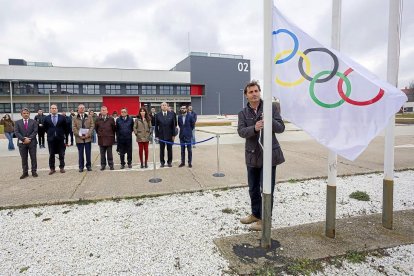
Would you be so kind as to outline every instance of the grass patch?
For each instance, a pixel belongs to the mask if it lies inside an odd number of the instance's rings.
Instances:
[[[226,209],[222,209],[222,212],[226,214],[234,214],[235,212],[236,211],[230,208],[224,208]]]
[[[357,192],[352,192],[349,196],[350,198],[355,199],[361,201],[369,201],[370,199],[369,195],[365,192],[361,191],[355,191]]]
[[[30,267],[28,266],[24,267],[21,268],[19,273],[23,273],[27,271]]]
[[[279,271],[277,271],[273,268],[268,266],[264,266],[264,267],[259,269],[254,272],[254,275],[259,276],[273,276],[280,275]]]
[[[37,212],[39,213],[34,213],[35,217],[39,217],[42,216],[43,213],[41,212]]]
[[[298,259],[292,262],[293,263],[288,264],[285,271],[289,274],[296,275],[310,275],[319,271],[323,271],[323,266],[321,262],[321,261],[316,260],[302,259]]]
[[[298,182],[297,181],[296,179],[290,179],[289,178],[288,183],[292,183],[291,184]]]
[[[348,251],[346,255],[345,254],[345,259],[351,263],[355,264],[356,263],[360,263],[365,262],[366,258],[366,253],[354,251]]]

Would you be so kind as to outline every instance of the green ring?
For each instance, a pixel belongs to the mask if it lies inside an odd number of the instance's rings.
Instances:
[[[325,103],[321,101],[316,97],[314,89],[315,84],[318,79],[322,76],[331,74],[332,71],[323,71],[315,75],[310,83],[309,89],[310,95],[314,102],[320,106],[326,108],[334,108],[339,106],[346,102],[342,99],[335,103],[331,104]],[[345,83],[347,88],[345,93],[347,97],[349,97],[351,93],[351,84],[349,80],[343,73],[337,72],[336,75],[337,76],[342,79]]]

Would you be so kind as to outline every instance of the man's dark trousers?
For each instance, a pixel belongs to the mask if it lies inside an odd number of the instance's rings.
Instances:
[[[181,145],[181,163],[184,164],[185,164],[185,149],[187,146],[188,156],[188,164],[192,164],[192,150],[191,139],[188,140],[180,139],[180,143],[182,144],[184,143],[188,143],[188,145]]]
[[[165,153],[165,144],[167,147],[167,153],[168,155],[167,164],[171,164],[172,162],[172,144],[159,141],[160,149],[160,160],[161,164],[165,164],[165,157],[164,159]],[[168,142],[173,142],[172,140]]]
[[[21,156],[22,162],[23,174],[27,174],[28,172],[28,157],[30,154],[31,164],[31,171],[32,173],[37,171],[37,159],[36,154],[37,148],[37,144],[33,143],[28,144],[18,143],[19,151]]]
[[[106,166],[106,162],[108,162],[108,165],[111,167],[115,166],[114,165],[113,158],[112,145],[110,146],[100,146],[101,165],[102,166]]]
[[[263,168],[247,167],[248,184],[249,188],[249,193],[251,201],[251,205],[252,213],[255,217],[261,219],[262,203],[262,199],[261,195],[263,182]],[[271,205],[273,210],[273,197],[275,185],[275,180],[276,166],[272,166],[272,179],[271,188],[272,200]]]
[[[88,143],[77,143],[78,152],[79,160],[79,169],[84,169],[85,164],[84,161],[84,152],[86,156],[86,168],[91,168],[91,142],[86,142]]]
[[[55,168],[55,154],[58,154],[59,158],[59,168],[62,169],[65,167],[64,156],[65,158],[65,151],[66,147],[63,140],[58,140],[56,141],[48,141],[49,159],[49,168],[52,170],[56,169]]]
[[[122,141],[118,141],[118,144],[117,144],[120,155],[121,166],[125,166],[125,153],[127,156],[127,161],[128,165],[131,165],[132,163],[132,140],[130,141],[125,141],[127,142]]]

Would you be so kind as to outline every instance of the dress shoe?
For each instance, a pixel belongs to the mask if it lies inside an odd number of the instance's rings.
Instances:
[[[60,171],[60,173],[65,173],[65,169],[63,168],[61,168]]]
[[[107,166],[101,166],[100,170],[102,171],[106,169],[104,168]]]
[[[56,172],[55,169],[51,169],[49,172],[49,175],[51,175],[55,173]]]
[[[145,164],[145,168],[148,168],[148,166],[146,162]]]
[[[141,164],[140,168],[144,168],[144,166],[145,165]]]
[[[257,218],[253,215],[251,214],[245,217],[240,219],[240,222],[243,224],[250,224],[261,220]]]
[[[162,168],[166,165],[163,164],[161,164],[160,167]]]
[[[114,170],[114,167],[112,166],[110,166],[110,170]]]
[[[253,223],[249,228],[249,230],[254,231],[262,231],[262,222],[263,221],[259,220],[258,221]]]
[[[92,171],[92,168],[91,167],[87,167],[87,171]]]
[[[20,177],[20,179],[24,179],[28,177],[30,175],[27,173],[23,173]]]
[[[186,164],[182,163],[177,167],[181,167],[179,168],[186,166],[184,165]]]
[[[79,169],[79,171],[81,174],[84,170],[83,169]]]
[[[125,165],[121,165],[120,169],[124,169],[125,167]]]
[[[172,167],[172,164],[170,163],[166,166],[171,167]]]
[[[37,172],[32,172],[32,176],[34,177],[38,177],[38,176]]]
[[[188,165],[189,168],[192,168],[192,164],[190,162]]]
[[[128,168],[132,168],[132,164],[128,164]]]

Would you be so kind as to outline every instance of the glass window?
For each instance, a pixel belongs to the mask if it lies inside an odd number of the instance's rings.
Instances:
[[[139,89],[138,85],[126,85],[126,94],[130,94],[128,95],[135,94],[139,94]]]
[[[35,94],[34,84],[32,83],[14,83],[13,86],[13,94],[21,95],[34,94]]]
[[[23,108],[27,108],[29,109],[31,113],[37,112],[38,108],[38,104],[32,103],[15,103],[14,105],[14,109],[16,113],[20,113]]]
[[[173,86],[169,85],[160,85],[160,94],[163,95],[173,95]]]
[[[11,111],[10,107],[10,103],[0,103],[0,113],[10,113]]]
[[[154,85],[143,85],[142,88],[142,94],[145,95],[155,95],[156,93],[156,86]]]
[[[50,93],[51,94],[56,94],[57,92],[57,84],[45,84],[39,83],[38,86],[38,94],[47,95]]]
[[[9,93],[10,87],[10,83],[8,82],[4,82],[0,83],[0,95],[8,95]]]
[[[87,84],[88,85],[83,85],[83,94],[94,95],[99,95],[100,93],[99,85],[95,85]]]
[[[177,86],[177,95],[190,95],[190,86]]]
[[[79,85],[77,84],[61,84],[61,93],[64,94],[79,94]]]
[[[121,86],[119,85],[112,84],[108,85],[105,85],[106,93],[106,94],[117,95],[121,94]]]

